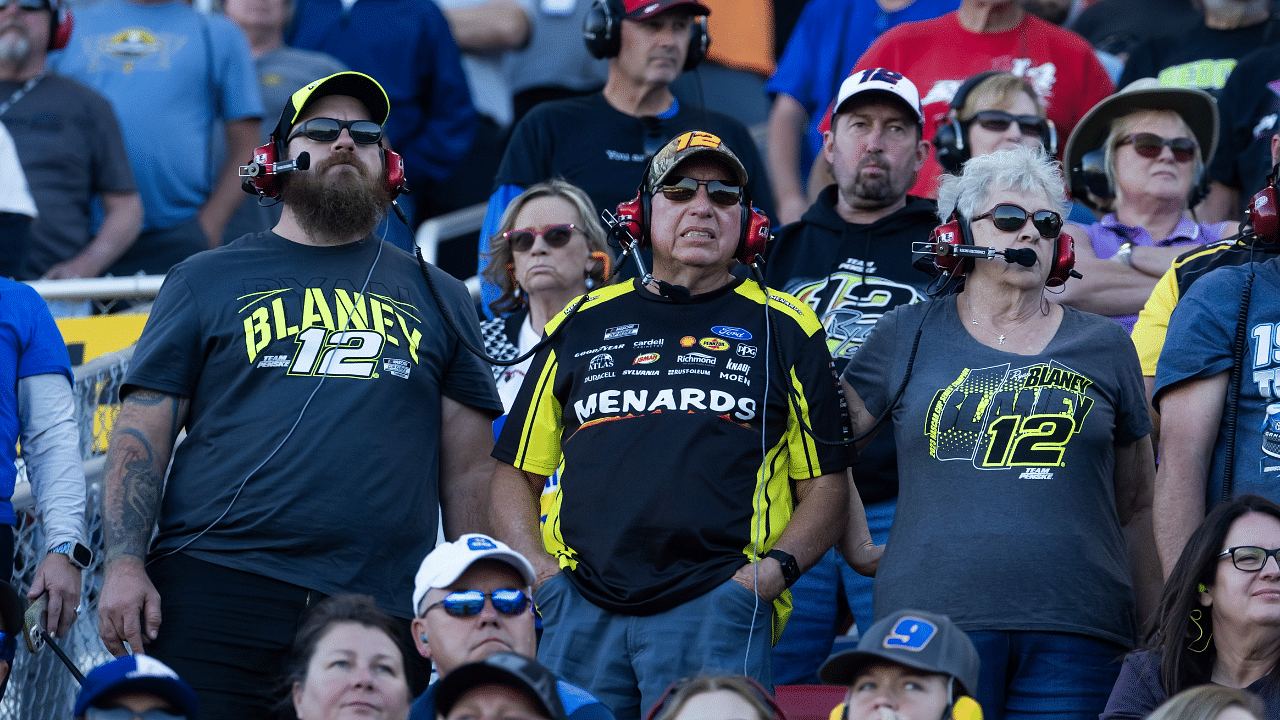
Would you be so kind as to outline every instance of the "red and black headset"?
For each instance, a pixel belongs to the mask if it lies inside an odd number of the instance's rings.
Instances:
[[[734,258],[743,265],[751,265],[757,256],[763,256],[770,234],[771,227],[768,218],[751,204],[745,185],[741,188],[740,213],[740,233]],[[636,197],[617,206],[617,216],[620,223],[637,241],[640,247],[647,247],[651,240],[649,233],[652,208],[652,194],[646,190],[653,165],[652,157],[644,170],[641,183]]]
[[[69,9],[64,6],[60,0],[47,0],[51,16],[51,23],[49,39],[47,49],[51,51],[64,49],[68,44],[74,27],[74,19]]]
[[[1074,238],[1062,230],[1056,239],[1053,260],[1048,278],[1045,283],[1046,287],[1059,287],[1064,285],[1074,267],[1075,261]],[[947,222],[938,226],[931,232],[929,243],[933,244],[942,243],[954,246],[974,246],[969,222],[957,211],[952,212]],[[971,266],[963,265],[969,260],[950,255],[935,255],[934,262],[940,271],[951,273],[966,272]]]
[[[1248,224],[1252,229],[1257,241],[1266,244],[1272,244],[1280,241],[1280,211],[1277,207],[1277,202],[1280,197],[1276,187],[1277,174],[1280,173],[1280,165],[1276,165],[1268,177],[1266,186],[1255,195],[1248,208]]]
[[[280,122],[270,136],[269,142],[254,149],[252,162],[262,166],[273,167],[285,154],[285,139],[292,126],[282,117]],[[404,161],[400,155],[386,147],[379,141],[385,173],[385,186],[391,201],[406,191]],[[267,171],[243,181],[242,188],[245,192],[269,199],[276,199],[280,197],[283,189],[280,177],[275,172]]]
[[[587,50],[594,58],[603,59],[615,57],[619,54],[621,46],[621,21],[627,13],[623,0],[594,0],[584,17],[583,36]],[[691,71],[705,58],[710,42],[705,17],[695,19],[691,24],[689,45],[682,71]]]

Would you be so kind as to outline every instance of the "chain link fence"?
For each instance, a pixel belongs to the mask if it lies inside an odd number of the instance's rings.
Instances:
[[[101,509],[102,480],[108,436],[119,410],[118,393],[125,376],[132,353],[131,347],[119,352],[107,354],[75,369],[76,412],[87,483],[86,522],[89,546],[96,552],[91,567],[83,573],[82,601],[79,615],[67,637],[55,640],[84,674],[110,657],[97,633],[97,602],[103,581],[101,553],[103,545]],[[79,685],[69,670],[48,646],[32,655],[20,640],[5,697],[0,702],[0,718],[19,720],[66,720],[72,717],[72,707]],[[33,580],[36,567],[45,554],[46,545],[24,476],[21,471],[13,502],[18,516],[15,538],[14,588],[24,597]]]

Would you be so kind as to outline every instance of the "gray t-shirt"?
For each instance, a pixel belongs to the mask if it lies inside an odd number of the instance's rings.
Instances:
[[[1132,443],[1151,432],[1136,351],[1123,330],[1107,318],[1066,308],[1056,336],[1039,355],[1012,355],[980,344],[962,327],[954,296],[927,303],[900,306],[883,316],[844,373],[872,414],[879,416],[901,383],[914,338],[923,321],[921,340],[908,386],[891,416],[899,455],[899,499],[894,523],[876,578],[874,596],[876,618],[907,606],[947,614],[964,630],[1067,632],[1097,637],[1132,647],[1135,630],[1135,610],[1125,542],[1117,515],[1113,483],[1114,445]]]
[[[414,258],[375,237],[342,246],[306,247],[268,232],[247,236],[227,246],[195,255],[169,271],[133,357],[127,384],[190,397],[186,439],[176,451],[163,500],[154,552],[169,552],[190,541],[184,552],[201,560],[278,579],[325,593],[350,592],[371,594],[387,612],[404,616],[418,563],[435,545],[437,523],[442,395],[497,417],[502,411],[488,366],[466,350],[442,317]],[[432,277],[454,321],[477,347],[481,344],[474,308],[462,283],[433,268]],[[359,293],[374,265],[366,293]]]
[[[74,79],[50,73],[7,110],[1,118],[14,139],[30,191],[39,210],[39,218],[31,227],[26,261],[21,279],[37,279],[54,265],[78,255],[93,238],[91,202],[99,193],[129,193],[137,189],[117,117],[104,96]],[[24,84],[14,81],[0,81],[0,98],[8,98]]]

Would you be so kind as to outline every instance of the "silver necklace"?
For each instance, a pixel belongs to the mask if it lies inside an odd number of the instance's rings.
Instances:
[[[41,72],[33,77],[12,93],[8,99],[0,104],[0,116],[4,115],[12,105],[19,101],[24,96],[34,88],[47,73]]]
[[[1012,328],[1007,330],[1005,334],[998,333],[980,324],[976,317],[971,300],[967,300],[966,303],[969,308],[971,318],[970,323],[989,333],[998,340],[998,345],[1004,345],[1007,335],[1020,328],[1033,318],[1037,313],[1032,314]]]

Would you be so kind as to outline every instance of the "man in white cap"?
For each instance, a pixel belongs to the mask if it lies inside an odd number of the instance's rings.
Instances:
[[[536,634],[531,589],[535,574],[528,560],[505,544],[482,534],[468,534],[451,543],[443,543],[424,558],[416,575],[413,602],[413,640],[420,654],[432,661],[441,679],[463,664],[476,663],[498,653],[514,653],[529,658],[536,657]],[[564,681],[557,681],[556,689],[568,720],[613,720],[613,714],[591,694]],[[434,682],[412,707],[409,720],[436,720],[436,699],[441,684]]]

